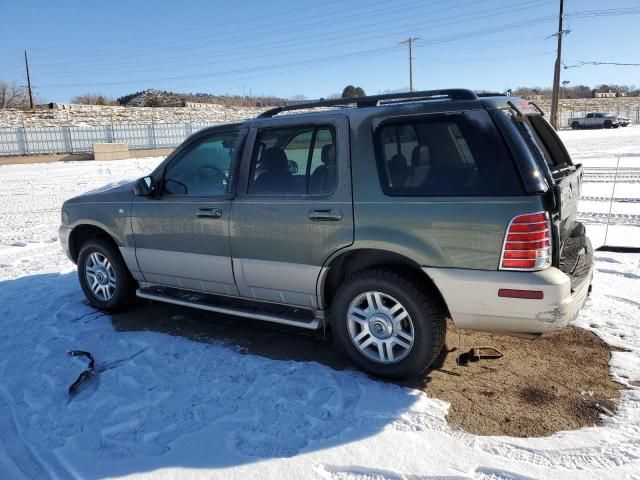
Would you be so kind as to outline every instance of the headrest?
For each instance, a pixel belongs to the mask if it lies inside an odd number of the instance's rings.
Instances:
[[[321,160],[323,164],[330,165],[335,164],[336,160],[336,152],[334,144],[327,144],[322,147],[321,154]]]
[[[418,145],[412,150],[411,165],[414,167],[429,165],[430,163],[430,152],[428,147],[423,145]]]
[[[279,172],[288,171],[288,160],[285,152],[277,147],[272,147],[262,152],[262,163],[264,167],[267,171],[274,172]]]

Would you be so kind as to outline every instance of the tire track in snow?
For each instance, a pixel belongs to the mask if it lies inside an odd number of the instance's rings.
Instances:
[[[577,217],[579,221],[584,221],[585,223],[600,224],[606,224],[607,222],[611,225],[621,225],[640,226],[640,214],[632,214],[612,213],[609,215],[608,213],[592,212],[578,212]]]
[[[514,477],[493,477],[479,476],[472,477],[456,475],[431,476],[413,475],[406,475],[389,471],[356,466],[343,467],[324,465],[315,465],[315,471],[320,477],[327,480],[476,480],[474,479],[482,480],[492,478],[496,480],[516,478]]]
[[[1,394],[0,397],[0,442],[2,442],[7,453],[19,469],[28,480],[65,480],[73,477],[57,464],[53,465],[53,475],[42,465],[34,455],[29,447],[23,440],[17,428],[10,405]]]
[[[511,461],[530,464],[540,467],[555,469],[577,470],[581,471],[585,470],[606,469],[622,466],[630,462],[640,460],[640,440],[605,445],[599,448],[592,446],[572,449],[556,450],[543,450],[526,448],[507,443],[491,444],[487,443],[480,445],[480,449],[492,455]]]
[[[582,201],[599,201],[608,202],[611,200],[610,197],[602,196],[581,196],[580,199]],[[613,203],[640,203],[640,198],[613,198]]]
[[[613,183],[615,179],[617,183],[625,183],[623,184],[632,183],[630,184],[640,183],[640,175],[625,175],[627,174],[618,175],[616,179],[615,175],[611,174],[597,175],[590,175],[584,174],[583,179],[584,183]]]

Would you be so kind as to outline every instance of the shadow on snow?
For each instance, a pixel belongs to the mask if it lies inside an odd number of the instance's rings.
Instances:
[[[12,409],[22,441],[41,455],[44,470],[65,470],[59,465],[47,465],[58,455],[82,475],[102,478],[171,467],[222,468],[334,447],[372,436],[398,421],[419,400],[433,403],[433,423],[443,423],[443,404],[396,385],[378,381],[350,369],[349,361],[319,332],[313,335],[238,318],[168,305],[140,303],[129,311],[110,317],[87,306],[74,273],[37,275],[0,282],[0,348],[3,354],[0,364],[0,390]],[[69,357],[66,352],[78,349],[93,352],[97,372],[72,400],[67,395],[68,386],[86,366],[82,359]]]

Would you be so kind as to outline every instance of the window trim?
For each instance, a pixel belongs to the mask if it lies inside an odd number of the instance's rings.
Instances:
[[[242,149],[246,135],[243,135],[242,128],[235,128],[206,133],[195,137],[189,142],[185,144],[170,158],[162,165],[159,181],[158,196],[159,199],[176,201],[184,199],[228,199],[233,192],[234,184],[237,178],[237,172],[232,172],[236,168],[238,156],[242,154]],[[168,194],[164,191],[167,169],[181,160],[194,149],[216,136],[235,133],[236,137],[234,148],[234,153],[230,160],[229,168],[228,181],[226,189],[222,194],[208,195],[184,195]]]
[[[482,198],[501,197],[518,197],[526,194],[520,172],[517,167],[514,156],[493,120],[485,109],[474,109],[473,110],[436,112],[424,114],[395,116],[378,119],[372,123],[372,132],[374,152],[377,174],[382,193],[387,197],[425,198],[431,199],[436,198],[467,198],[478,197]],[[505,154],[513,164],[514,173],[521,188],[520,192],[507,195],[497,195],[493,194],[487,195],[475,193],[471,194],[447,194],[427,195],[422,193],[396,192],[388,185],[389,175],[385,159],[380,130],[386,126],[395,124],[406,125],[411,123],[428,122],[436,122],[440,119],[455,118],[462,118],[464,122],[470,123],[465,117],[466,112],[487,112],[487,121],[492,124],[502,141]]]
[[[305,123],[282,124],[262,127],[256,126],[253,131],[251,141],[253,145],[249,153],[247,173],[243,188],[242,196],[248,198],[264,198],[271,199],[275,198],[296,199],[320,199],[332,196],[337,192],[340,179],[340,175],[338,165],[339,160],[338,139],[338,125],[327,122],[320,122],[316,123],[311,122]],[[307,177],[306,186],[307,193],[285,193],[281,192],[267,193],[253,193],[249,191],[255,169],[254,159],[256,159],[255,150],[258,145],[260,145],[259,139],[262,132],[273,130],[298,129],[302,130],[307,129],[312,129],[312,143],[309,150],[311,156],[313,152],[311,147],[315,145],[315,140],[317,135],[317,131],[324,128],[329,130],[335,143],[336,153],[336,180],[331,191],[319,193],[308,193],[309,187],[308,188],[311,171]],[[309,160],[307,166],[310,167]]]

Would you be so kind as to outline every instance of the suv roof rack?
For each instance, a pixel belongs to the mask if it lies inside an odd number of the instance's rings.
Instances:
[[[382,103],[388,104],[397,101],[406,102],[433,99],[443,97],[452,100],[477,100],[478,96],[472,90],[464,89],[443,89],[441,90],[429,90],[413,92],[408,92],[340,99],[323,100],[323,99],[307,102],[281,106],[270,109],[260,114],[257,118],[265,118],[272,117],[282,112],[322,107],[341,106],[350,106],[355,104],[359,108],[370,107],[377,106]]]

